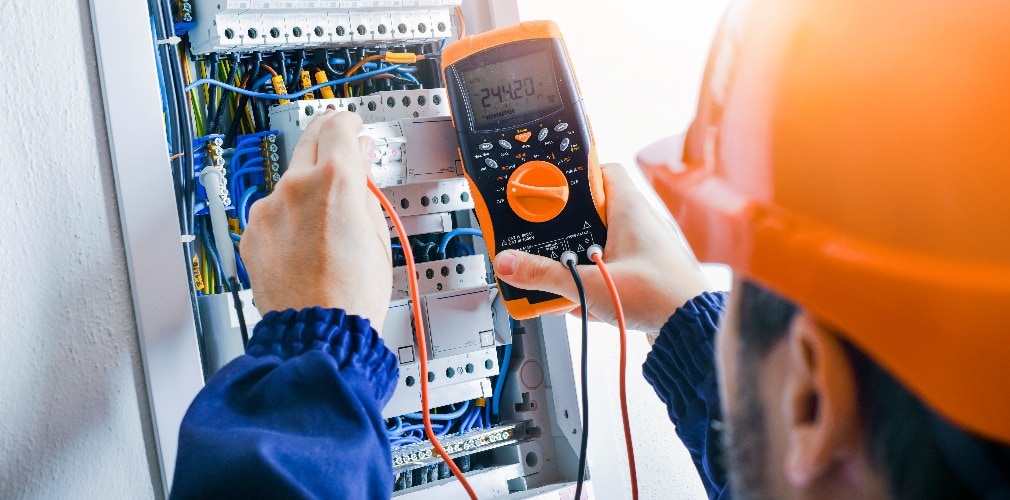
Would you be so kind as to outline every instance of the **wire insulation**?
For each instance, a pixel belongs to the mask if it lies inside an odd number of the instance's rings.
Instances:
[[[437,252],[439,256],[444,258],[448,244],[454,237],[461,236],[468,236],[483,237],[481,230],[474,228],[457,228],[447,233],[443,236],[437,249]]]
[[[619,391],[626,449],[628,458],[630,478],[632,490],[632,496],[634,500],[639,498],[636,463],[631,432],[627,398],[627,338],[625,320],[622,303],[617,290],[616,285],[607,269],[600,252],[590,252],[590,257],[597,265],[607,286],[615,308],[620,338],[619,373]]]
[[[580,307],[582,326],[581,366],[582,408],[583,426],[580,446],[577,483],[575,495],[575,500],[581,500],[585,477],[589,429],[588,375],[588,310],[585,289],[574,260],[566,263],[570,271],[577,288],[580,300]]]
[[[491,403],[491,410],[494,415],[499,415],[500,401],[507,373],[511,360],[513,345],[514,344],[510,343],[504,346],[503,359],[499,367],[499,374],[495,386]]]
[[[199,79],[187,85],[185,90],[188,91],[197,86],[202,85],[214,85],[241,95],[256,98],[275,100],[285,100],[296,99],[309,93],[324,88],[367,79],[380,74],[390,73],[400,68],[402,65],[394,64],[395,65],[386,66],[376,70],[358,74],[350,77],[325,82],[291,94],[272,94],[256,92],[224,83],[215,79]]]

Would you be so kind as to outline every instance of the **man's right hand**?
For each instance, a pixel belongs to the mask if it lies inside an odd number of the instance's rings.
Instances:
[[[387,310],[392,277],[390,240],[386,222],[376,198],[367,189],[367,178],[371,167],[365,156],[372,145],[371,139],[357,136],[362,126],[360,117],[350,112],[329,112],[315,118],[307,127],[296,147],[287,171],[278,183],[274,192],[251,207],[248,226],[240,246],[260,312],[313,307],[336,308],[369,319],[376,331],[381,331]]]
[[[620,294],[628,328],[649,332],[657,332],[675,310],[710,287],[695,258],[678,237],[679,231],[667,220],[659,216],[637,190],[625,169],[619,165],[603,165],[603,171],[608,223],[608,241],[604,253],[604,260]],[[505,250],[496,255],[494,266],[498,279],[519,288],[546,291],[565,297],[578,305],[579,297],[570,271],[558,261],[514,250]],[[598,320],[616,325],[616,313],[606,285],[596,265],[581,265],[578,270],[586,288],[588,313]]]

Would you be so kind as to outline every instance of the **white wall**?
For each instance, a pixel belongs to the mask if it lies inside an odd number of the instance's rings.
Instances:
[[[0,0],[4,82],[0,86],[0,169],[4,180],[0,193],[0,415],[0,498],[149,498],[156,493],[152,482],[153,442],[119,221],[92,36],[89,7],[87,0],[20,1]]]
[[[601,161],[633,165],[638,149],[660,138],[682,132],[694,116],[701,79],[711,40],[727,0],[685,0],[616,2],[599,0],[518,0],[522,20],[549,19],[558,22],[565,37],[593,127]],[[628,395],[641,499],[705,498],[704,490],[688,453],[674,432],[663,405],[641,375],[641,366],[650,348],[641,332],[629,332]],[[618,348],[616,328],[594,323],[590,329],[590,464],[596,496],[601,499],[631,498],[618,397]],[[725,269],[714,268],[710,274],[716,287],[728,289],[730,279]],[[568,320],[573,349],[579,349],[580,322],[575,318]],[[578,352],[573,365],[578,366]]]

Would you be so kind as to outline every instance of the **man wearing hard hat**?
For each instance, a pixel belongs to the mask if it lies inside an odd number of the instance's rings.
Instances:
[[[672,213],[699,259],[730,264],[737,279],[732,294],[712,292],[674,227],[649,209],[620,167],[604,168],[610,237],[606,253],[631,326],[658,333],[644,369],[694,458],[710,497],[799,498],[1010,498],[1010,322],[1010,6],[998,0],[962,2],[875,0],[772,0],[741,3],[730,10],[712,48],[696,119],[685,136],[651,145],[640,157],[644,171]],[[347,203],[321,221],[318,209],[301,206],[301,196],[285,196],[285,180],[252,221],[241,245],[259,304],[275,310],[322,305],[382,322],[390,282],[373,279],[352,282],[340,276],[389,276],[389,260],[361,258],[367,248],[333,245],[327,258],[307,273],[298,259],[285,258],[293,230],[326,228],[341,240],[367,243],[387,230],[377,206],[369,204],[361,170],[340,158],[357,158],[357,120],[338,113],[313,122],[319,151],[287,186],[336,185],[331,204]],[[513,285],[578,298],[569,272],[556,261],[506,250],[493,263],[499,278]],[[332,356],[357,357],[339,366],[338,376],[373,384],[372,390],[344,391],[371,410],[392,392],[382,370],[395,370],[376,342],[356,341]],[[615,316],[598,270],[582,268],[594,317],[610,321]],[[258,329],[303,330],[325,319],[292,314],[265,317]],[[179,468],[203,445],[198,419],[186,417]],[[381,486],[369,467],[389,469],[380,457],[353,466]],[[329,326],[329,334],[361,337],[361,326]],[[211,395],[194,403],[197,412],[227,398]],[[358,437],[348,447],[387,446]],[[378,410],[363,416],[382,426]],[[240,411],[215,405],[214,412]]]
[[[1001,2],[804,2],[790,0],[743,3],[729,11],[711,52],[697,117],[685,137],[656,143],[639,156],[648,177],[673,214],[700,260],[731,264],[737,280],[732,297],[702,292],[707,287],[672,240],[635,226],[641,207],[619,209],[625,216],[611,219],[612,243],[608,255],[623,298],[643,329],[662,329],[643,368],[701,467],[710,497],[725,492],[718,463],[704,461],[718,446],[715,428],[705,422],[725,418],[730,479],[735,496],[839,498],[1010,498],[1010,235],[1010,6]],[[578,298],[565,268],[535,256],[502,253],[495,262],[499,278],[522,287],[547,290]],[[587,265],[582,277],[596,293],[597,318],[614,317],[599,272]],[[634,202],[623,174],[608,175],[611,206]],[[681,307],[664,326],[656,321],[655,298],[665,296]],[[718,384],[709,375],[717,367]]]

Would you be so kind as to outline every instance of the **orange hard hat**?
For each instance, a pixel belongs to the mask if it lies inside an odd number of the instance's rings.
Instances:
[[[685,136],[660,141],[640,153],[638,161],[702,261],[729,263],[735,272],[772,289],[843,332],[844,337],[876,361],[937,412],[965,429],[995,440],[1010,442],[1010,305],[1010,10],[1004,0],[970,2],[879,0],[772,0],[737,4],[727,12],[710,54],[696,118]]]

